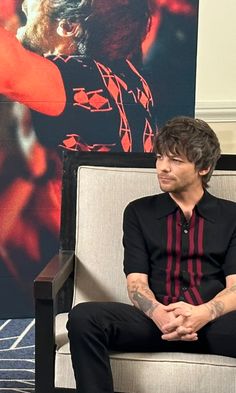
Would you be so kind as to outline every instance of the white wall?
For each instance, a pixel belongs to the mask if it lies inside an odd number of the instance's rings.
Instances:
[[[236,0],[199,0],[199,20],[198,39],[197,62],[196,91],[196,116],[205,120],[210,123],[220,138],[223,152],[228,153],[236,153]]]

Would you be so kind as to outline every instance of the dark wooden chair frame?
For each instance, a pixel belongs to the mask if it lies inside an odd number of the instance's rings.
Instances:
[[[61,219],[60,244],[59,251],[36,278],[34,284],[35,310],[35,393],[63,393],[74,392],[74,390],[54,388],[55,343],[55,317],[57,313],[62,312],[69,311],[72,301],[74,261],[76,205],[77,172],[79,167],[83,165],[90,166],[127,167],[154,168],[155,164],[155,158],[154,154],[140,153],[110,153],[88,152],[73,152],[69,151],[64,153],[63,166],[62,198]],[[228,170],[236,170],[236,155],[222,155],[217,165],[217,169]]]

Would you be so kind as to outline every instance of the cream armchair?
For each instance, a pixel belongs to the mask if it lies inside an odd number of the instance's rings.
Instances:
[[[78,303],[93,300],[130,302],[127,295],[122,263],[123,258],[122,239],[122,217],[123,211],[128,202],[139,197],[161,192],[157,184],[155,169],[155,159],[152,154],[98,153],[86,153],[70,152],[65,154],[64,161],[62,204],[61,245],[59,253],[35,280],[36,328],[36,393],[70,392],[75,387],[66,328],[67,314],[70,307]],[[236,393],[236,359],[225,357],[209,355],[177,353],[111,353],[110,358],[116,392],[131,393]],[[236,201],[236,156],[222,156],[217,169],[212,177],[210,192],[216,195]]]

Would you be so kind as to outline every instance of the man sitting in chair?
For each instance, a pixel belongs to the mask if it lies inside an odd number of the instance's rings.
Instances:
[[[215,133],[204,121],[183,117],[179,117],[169,121],[160,131],[155,142],[157,177],[163,193],[141,198],[130,203],[124,211],[124,270],[127,277],[128,294],[133,305],[108,302],[87,302],[75,306],[69,314],[68,327],[72,360],[78,392],[83,393],[113,393],[113,384],[108,351],[143,352],[177,352],[208,353],[236,357],[236,203],[215,197],[207,191],[208,183],[220,154],[220,145]]]

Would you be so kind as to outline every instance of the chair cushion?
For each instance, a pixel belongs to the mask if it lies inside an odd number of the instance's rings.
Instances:
[[[116,392],[136,393],[158,393],[154,382],[158,376],[158,391],[168,393],[235,393],[236,387],[236,359],[220,356],[201,354],[177,353],[111,353],[110,356],[112,371],[114,380],[114,387]],[[75,388],[75,384],[70,355],[69,344],[64,342],[60,333],[56,352],[55,373],[55,387]],[[67,314],[62,314],[57,317],[57,328],[62,334],[67,318]]]

